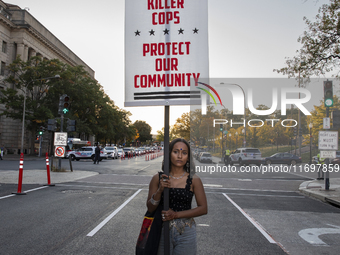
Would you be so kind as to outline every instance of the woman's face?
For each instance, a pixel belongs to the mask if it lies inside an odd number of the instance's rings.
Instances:
[[[177,142],[174,146],[171,153],[171,164],[174,166],[179,167],[183,167],[186,163],[188,161],[189,151],[188,153],[188,148],[186,144],[182,142]]]

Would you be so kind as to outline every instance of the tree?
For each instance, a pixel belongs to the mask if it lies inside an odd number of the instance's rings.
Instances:
[[[138,120],[133,123],[133,126],[136,128],[139,135],[138,140],[141,142],[146,142],[148,140],[152,140],[151,130],[152,130],[151,126],[144,121]]]
[[[170,142],[176,138],[178,137],[175,134],[175,131],[176,133],[174,126],[170,126],[169,129],[169,140]],[[164,128],[163,126],[162,130],[158,130],[157,132],[157,136],[156,137],[157,141],[164,141]]]
[[[128,139],[133,138],[135,131],[129,118],[132,113],[119,109],[109,97],[105,93],[101,85],[91,77],[87,73],[82,66],[77,66],[73,67],[63,63],[56,59],[50,60],[42,59],[39,57],[33,57],[25,63],[19,58],[7,67],[9,71],[9,76],[3,81],[8,84],[7,89],[2,90],[2,95],[0,103],[4,104],[6,109],[1,115],[11,118],[20,120],[22,119],[23,103],[24,98],[23,93],[26,89],[26,113],[25,130],[29,131],[32,137],[30,146],[33,153],[34,149],[34,139],[39,126],[47,127],[47,120],[54,118],[59,117],[58,111],[59,97],[64,94],[68,95],[70,99],[70,111],[64,115],[65,119],[73,119],[77,121],[77,129],[76,133],[81,137],[87,140],[90,135],[96,135],[97,141],[104,142],[113,140]],[[60,75],[60,79],[41,80],[41,78],[56,76],[56,74]],[[63,130],[67,130],[65,120]]]
[[[298,40],[302,45],[301,49],[297,51],[298,55],[291,59],[287,58],[286,62],[287,66],[280,69],[273,69],[277,72],[292,77],[299,73],[303,77],[309,77],[313,75],[319,76],[335,70],[339,71],[340,57],[340,0],[330,0],[330,3],[322,6],[319,9],[315,22],[313,22],[304,17],[306,23],[308,28]],[[339,76],[337,72],[336,76]]]

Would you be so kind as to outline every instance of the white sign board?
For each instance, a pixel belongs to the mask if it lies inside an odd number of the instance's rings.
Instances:
[[[55,132],[54,137],[54,146],[67,146],[67,132]]]
[[[320,151],[320,158],[324,158],[322,159],[328,158],[332,159],[336,158],[336,152],[335,150],[333,151]]]
[[[318,145],[319,150],[338,150],[338,132],[336,131],[319,131],[319,147]]]
[[[208,0],[125,0],[125,107],[132,106],[190,105],[190,98],[196,97],[196,104],[200,104],[200,90],[190,92],[190,88],[198,85],[199,78],[209,78],[208,39]]]
[[[60,146],[56,146],[55,149],[55,157],[64,157],[65,155],[65,147]]]
[[[330,129],[330,118],[329,117],[325,117],[324,119],[323,117],[323,129]]]

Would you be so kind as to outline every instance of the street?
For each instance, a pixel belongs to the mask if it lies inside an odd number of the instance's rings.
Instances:
[[[91,160],[72,161],[74,170],[95,171],[100,174],[70,182],[59,183],[52,187],[35,184],[23,184],[23,191],[34,190],[22,196],[8,196],[17,189],[15,184],[0,184],[0,223],[1,227],[0,238],[1,254],[134,254],[134,249],[146,208],[146,200],[149,182],[153,174],[160,170],[162,158],[146,161],[143,157],[126,160],[104,160],[98,165],[94,165]],[[303,196],[298,190],[300,184],[313,178],[312,173],[251,173],[241,172],[238,165],[234,173],[223,172],[219,173],[198,173],[204,184],[208,202],[208,215],[196,218],[198,238],[198,254],[337,254],[340,247],[339,241],[340,229],[340,208]],[[46,169],[43,160],[25,161],[24,171]],[[0,165],[0,171],[18,170],[18,161],[3,161]],[[69,161],[64,159],[61,165],[69,170]],[[195,161],[198,166],[207,165]]]

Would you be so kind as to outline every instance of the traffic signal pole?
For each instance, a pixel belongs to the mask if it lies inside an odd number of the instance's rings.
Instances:
[[[324,81],[324,104],[326,108],[326,117],[329,118],[329,109],[332,105],[333,107],[333,86],[332,81],[327,81]],[[327,190],[328,191],[330,186],[329,173],[329,167],[330,159],[328,158],[326,158],[324,163],[327,165],[327,170],[325,174],[325,190]]]

